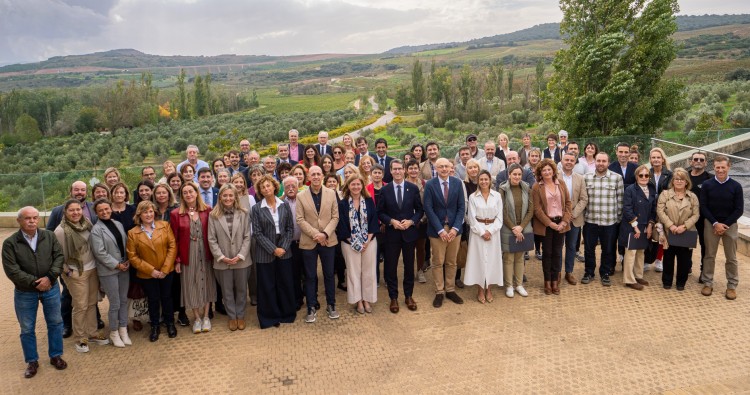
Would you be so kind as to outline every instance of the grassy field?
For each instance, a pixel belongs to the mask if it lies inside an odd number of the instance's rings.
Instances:
[[[327,93],[316,95],[280,95],[276,89],[259,89],[257,92],[261,108],[256,111],[263,112],[276,112],[274,113],[301,111],[301,112],[312,111],[325,111],[345,108],[351,105],[353,101],[357,99],[358,94],[353,92],[343,93]]]

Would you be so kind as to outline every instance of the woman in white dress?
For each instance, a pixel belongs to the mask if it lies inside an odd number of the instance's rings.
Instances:
[[[469,204],[468,221],[471,228],[472,235],[469,239],[468,251],[464,283],[468,285],[477,285],[477,300],[483,304],[494,300],[490,288],[492,284],[503,285],[503,267],[501,258],[502,254],[500,231],[502,226],[502,217],[503,205],[500,193],[492,189],[492,177],[488,171],[482,169],[478,178],[478,190],[469,196]]]

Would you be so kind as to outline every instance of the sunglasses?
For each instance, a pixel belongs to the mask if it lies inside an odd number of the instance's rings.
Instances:
[[[651,176],[648,174],[639,174],[638,177],[641,178],[648,178]]]
[[[698,162],[705,162],[705,158],[694,158],[691,160]]]
[[[466,141],[472,142],[475,141],[477,141],[477,138],[472,138],[474,137],[470,138]]]

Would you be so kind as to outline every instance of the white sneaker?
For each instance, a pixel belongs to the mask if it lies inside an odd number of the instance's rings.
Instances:
[[[421,283],[426,283],[426,278],[424,272],[421,270],[419,270],[418,273],[418,282]]]
[[[514,296],[514,291],[513,287],[509,286],[507,286],[505,292],[506,296],[509,298],[513,298]]]
[[[624,256],[622,255],[618,255],[617,262],[618,263],[622,263],[624,259]]]
[[[124,348],[126,346],[125,345],[120,337],[119,332],[117,331],[111,331],[109,336],[112,344],[116,347],[120,348]]]
[[[75,343],[75,347],[76,351],[80,353],[88,353],[89,351],[89,347],[87,342],[83,341]]]
[[[127,346],[132,345],[132,343],[131,339],[130,339],[127,331],[127,327],[120,327],[118,330],[121,341],[122,339],[123,344]]]
[[[644,264],[644,269],[643,267],[644,272],[646,272],[650,270],[652,265],[653,264]]]
[[[202,323],[200,318],[197,318],[194,323],[193,326],[193,333],[196,334],[201,333],[202,329]]]
[[[515,289],[517,293],[523,297],[527,297],[528,295],[527,291],[525,289],[522,285],[520,285],[515,288]]]
[[[662,260],[658,259],[655,262],[655,271],[658,272],[662,272],[663,270],[663,264]]]
[[[211,331],[212,328],[210,320],[208,317],[204,317],[203,319],[201,329],[202,327],[202,332],[207,332]]]

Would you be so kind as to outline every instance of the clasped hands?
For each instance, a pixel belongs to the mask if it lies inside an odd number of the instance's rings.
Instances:
[[[398,230],[406,230],[413,225],[414,225],[414,221],[407,219],[401,220],[391,219],[390,223],[392,227]]]

